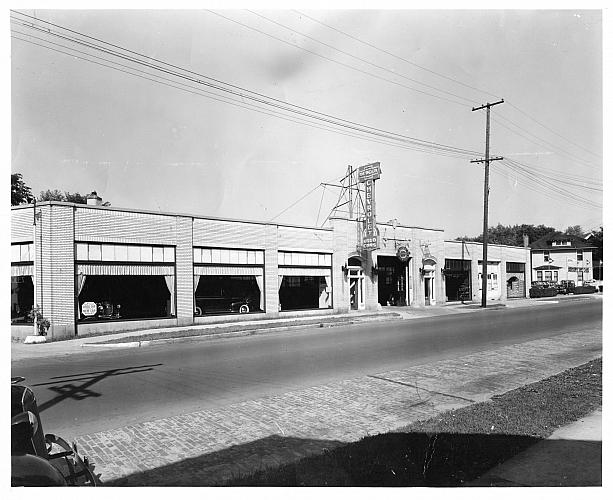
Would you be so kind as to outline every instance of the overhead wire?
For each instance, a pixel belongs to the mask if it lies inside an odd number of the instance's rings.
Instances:
[[[357,37],[354,36],[339,29],[327,24],[300,11],[293,10],[298,14],[314,22],[326,27],[347,37],[362,44],[370,47],[382,53],[384,53],[408,64],[447,80],[476,91],[499,99],[501,97],[486,91],[465,83],[458,80],[415,63],[409,60]]]
[[[359,38],[304,13],[298,10],[294,10],[297,14],[310,20],[331,30],[341,34],[353,40],[406,63],[410,65],[462,86],[493,97],[499,98],[499,96],[488,91],[465,83],[461,81],[417,64],[388,50],[384,49],[366,41],[362,38]],[[505,103],[537,124],[565,141],[602,160],[602,155],[597,154],[560,134],[512,103],[513,102],[505,98]],[[504,118],[504,113],[498,115]]]
[[[401,73],[396,72],[387,68],[340,49],[309,35],[299,31],[284,24],[269,18],[268,17],[251,10],[247,10],[247,12],[278,26],[322,45],[349,57],[376,68],[392,74],[396,76],[431,89],[457,98],[467,102],[468,103],[472,103],[475,101],[462,96],[419,81],[409,77]]]
[[[355,67],[349,64],[344,63],[293,43],[254,27],[231,18],[214,11],[207,10],[212,14],[245,28],[281,42],[283,43],[331,62],[366,75],[407,89],[461,106],[466,106],[465,104],[448,98],[427,92],[423,90],[408,86],[396,81],[384,77]]]
[[[59,36],[72,42],[83,45],[91,49],[102,51],[113,56],[128,60],[133,63],[144,65],[150,68],[203,85],[244,98],[252,100],[290,112],[303,115],[313,119],[324,121],[339,126],[378,136],[396,141],[403,141],[423,147],[454,153],[474,155],[476,152],[457,147],[420,139],[362,124],[302,107],[244,89],[241,91],[258,96],[263,96],[263,98],[248,95],[225,88],[219,85],[209,83],[153,65],[148,63],[101,47],[86,43],[82,40],[75,39],[57,34],[46,29],[44,33]],[[29,28],[36,28],[28,24],[24,25]],[[192,74],[196,73],[180,68]],[[140,54],[141,57],[149,57]],[[173,66],[163,62],[162,64]],[[236,87],[229,83],[229,86]],[[277,104],[282,102],[284,105]]]
[[[398,141],[402,138],[407,138],[411,146],[406,145],[398,145],[394,143],[383,142],[379,139],[368,138],[367,140],[372,140],[409,149],[416,150],[417,145],[424,152],[436,154],[450,155],[456,157],[463,157],[460,155],[474,155],[479,153],[472,151],[414,138],[386,131],[381,136],[387,141]],[[175,72],[170,72],[155,65],[148,64],[143,61],[125,56],[125,54],[119,54],[114,51],[109,51],[102,47],[81,40],[59,35],[62,38],[74,43],[83,45],[93,50],[100,50],[111,55],[131,62],[136,64],[143,65],[149,68],[169,74],[176,77],[187,79],[195,83],[202,84],[213,88],[219,91],[228,92],[228,89],[197,80]],[[227,103],[238,105],[236,102],[228,102],[232,99],[199,89],[198,92],[192,92],[182,87],[194,88],[181,82],[177,82],[157,75],[152,75],[149,73],[112,61],[111,64],[118,65],[160,79],[169,81],[174,84],[183,86],[179,87],[145,77],[144,76],[124,71],[112,66],[101,65],[136,76],[144,78],[151,81],[169,86]],[[130,53],[137,54],[141,57],[146,57],[151,60],[154,59],[118,46],[100,40],[64,27],[43,21],[37,18],[33,18],[37,21],[45,22],[49,24],[60,28],[69,32],[77,33],[87,38],[99,41],[107,45],[120,48],[120,49]],[[285,119],[306,125],[314,126],[318,129],[323,127],[308,121],[301,117],[298,122],[294,117],[290,118],[277,111],[268,110],[265,114]],[[346,127],[346,123],[354,123],[337,117],[332,117],[335,119],[328,122],[330,125],[325,125],[325,130],[348,135],[346,132],[331,128],[333,126]],[[566,196],[572,196],[574,200],[586,203],[594,203],[591,201],[577,196],[556,185],[557,193]],[[370,126],[355,123],[355,124],[365,128],[354,128],[353,130],[358,133],[371,134],[373,130],[380,130]],[[267,99],[279,102],[283,102],[265,95],[256,93],[246,89],[240,89],[253,94],[263,96],[266,98],[257,102],[270,106],[271,104]],[[52,32],[49,28],[43,29],[34,26],[33,23],[25,24],[20,24],[29,28],[35,28],[44,33],[58,36],[58,34]],[[295,113],[294,107],[301,109],[307,109],[286,102],[287,107],[276,106],[286,112]],[[506,164],[510,167],[514,167],[516,172],[520,172],[526,175],[530,175],[535,176],[534,172],[530,172],[522,171],[517,165],[510,162]],[[303,115],[310,119],[321,120],[321,117],[316,115],[330,116],[313,110],[309,110],[315,115]],[[193,74],[197,74],[189,70],[172,65],[163,61],[156,60],[167,66],[179,68],[183,71]],[[262,108],[250,103],[245,107],[245,103],[242,103],[245,109]],[[57,50],[46,46],[34,43],[28,40],[16,38],[52,50]],[[234,95],[243,98],[252,98],[241,93],[234,93]],[[91,54],[87,54],[88,56],[109,62],[111,62],[107,60]],[[585,188],[586,186],[569,183],[566,184],[575,187],[581,187]],[[350,136],[364,139],[364,136],[359,136],[352,132]],[[14,11],[12,12],[32,18],[32,16]],[[73,48],[69,48],[61,46],[69,50],[84,53]],[[239,87],[223,82],[222,84],[237,88]],[[214,81],[216,80],[203,75],[199,75]],[[50,41],[45,40],[46,43],[57,45]],[[101,64],[98,62],[84,59],[97,64]],[[23,20],[12,18],[15,21],[23,21]],[[20,33],[25,36],[32,36],[32,35]],[[59,51],[57,51],[69,55],[75,55]],[[203,92],[210,95],[204,95],[200,92]],[[429,149],[437,150],[434,152]]]

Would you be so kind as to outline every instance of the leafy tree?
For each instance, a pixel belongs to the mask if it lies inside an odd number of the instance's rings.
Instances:
[[[62,201],[81,204],[87,204],[87,197],[77,192],[73,193],[66,191],[63,192],[57,189],[51,190],[49,189],[45,191],[41,191],[37,199],[39,201]]]
[[[570,226],[566,229],[565,234],[572,236],[576,236],[581,238],[585,238],[585,233],[582,229],[580,225],[576,225],[574,226]]]
[[[87,204],[87,200],[86,196],[84,196],[77,192],[73,193],[67,192],[65,192],[65,201],[73,203],[86,204]]]
[[[31,191],[30,187],[26,185],[22,178],[22,174],[16,173],[11,175],[11,205],[13,206],[30,203],[34,201]]]
[[[501,223],[488,229],[488,243],[495,244],[499,244],[517,246],[523,246],[523,234],[527,235],[530,243],[556,230],[555,228],[542,225],[537,226],[524,224],[511,226],[503,226]],[[482,232],[479,236],[473,237],[466,237],[455,238],[458,240],[480,242],[484,241]]]
[[[48,189],[45,191],[41,191],[37,199],[37,200],[41,202],[46,201],[65,201],[65,197],[63,193],[59,190],[56,189],[52,190]]]

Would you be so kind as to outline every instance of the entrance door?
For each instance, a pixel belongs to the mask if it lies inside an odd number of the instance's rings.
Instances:
[[[425,305],[431,305],[431,282],[432,278],[426,277],[424,279],[424,285],[425,301]]]
[[[364,293],[364,274],[361,268],[355,268],[349,267],[349,287],[350,309],[357,310],[361,310],[365,308]]]

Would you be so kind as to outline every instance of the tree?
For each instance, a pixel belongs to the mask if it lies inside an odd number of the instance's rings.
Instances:
[[[523,246],[523,238],[524,234],[528,236],[530,243],[556,230],[555,228],[542,225],[537,226],[524,224],[511,226],[503,226],[500,222],[497,226],[488,228],[488,243],[516,246]],[[483,233],[476,237],[471,237],[455,238],[459,241],[462,240],[466,241],[483,242]]]
[[[30,203],[34,201],[31,191],[30,187],[26,185],[22,178],[22,174],[16,173],[11,175],[11,205],[13,206]]]
[[[45,191],[41,191],[38,197],[37,196],[37,201],[43,202],[44,201],[65,201],[65,197],[63,193],[59,190],[56,189],[52,190],[48,189]]]
[[[577,225],[573,226],[569,226],[564,233],[570,236],[576,236],[580,238],[584,238],[585,237],[585,233],[582,229],[580,225]]]
[[[39,201],[63,201],[73,203],[82,204],[86,204],[88,199],[84,196],[77,192],[73,193],[66,191],[63,192],[57,189],[51,190],[49,189],[45,191],[41,191],[37,199]]]

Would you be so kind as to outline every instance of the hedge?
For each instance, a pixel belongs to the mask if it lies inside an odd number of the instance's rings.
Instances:
[[[595,286],[589,285],[585,285],[583,286],[576,286],[574,289],[574,294],[583,294],[594,293],[597,291]]]
[[[535,287],[530,287],[529,294],[530,298],[547,297],[557,296],[557,289],[554,287],[549,288]]]

